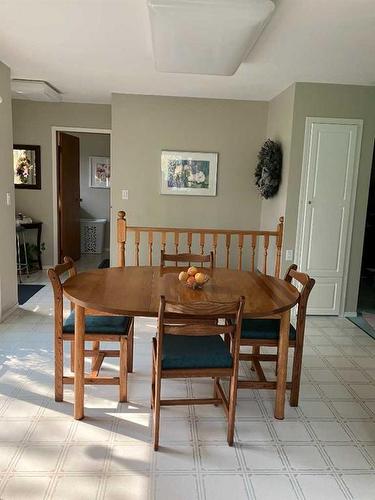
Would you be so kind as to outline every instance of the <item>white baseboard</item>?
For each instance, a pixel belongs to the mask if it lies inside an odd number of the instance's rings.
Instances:
[[[18,301],[15,305],[5,311],[1,316],[0,323],[6,320],[12,314],[17,310],[19,306]]]
[[[358,315],[359,314],[355,311],[356,312],[344,312],[344,317],[357,317]]]

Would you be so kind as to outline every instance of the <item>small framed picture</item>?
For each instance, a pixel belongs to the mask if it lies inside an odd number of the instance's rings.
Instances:
[[[15,188],[20,189],[34,189],[41,190],[41,159],[40,146],[15,144],[13,147],[13,159],[14,181]]]
[[[218,153],[190,152],[166,151],[162,151],[161,156],[161,194],[176,195],[215,196],[216,196],[217,171]]]
[[[89,157],[90,179],[89,186],[93,188],[109,188],[110,186],[111,169],[110,166],[110,158],[106,157]]]

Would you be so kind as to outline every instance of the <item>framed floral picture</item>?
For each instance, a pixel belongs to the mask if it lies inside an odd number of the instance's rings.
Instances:
[[[40,146],[15,144],[13,147],[13,161],[14,183],[16,189],[41,189],[41,161]]]
[[[218,153],[189,152],[167,151],[162,151],[161,156],[161,194],[207,196],[216,196],[217,171]]]
[[[110,186],[111,169],[110,166],[110,158],[106,157],[89,157],[90,177],[89,185],[93,188],[109,188]]]

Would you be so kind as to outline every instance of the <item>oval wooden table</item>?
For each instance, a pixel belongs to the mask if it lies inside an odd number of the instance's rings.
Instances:
[[[278,368],[275,409],[275,418],[284,419],[284,412],[289,335],[290,310],[299,300],[299,292],[294,286],[282,280],[255,272],[249,272],[218,268],[205,271],[210,275],[210,279],[201,290],[193,290],[178,281],[177,274],[181,269],[174,267],[163,268],[155,267],[130,267],[119,268],[97,269],[79,274],[66,280],[63,286],[64,295],[75,304],[75,365],[74,388],[75,396],[74,417],[81,420],[84,416],[84,319],[86,308],[103,313],[136,316],[157,317],[160,297],[164,294],[168,300],[183,302],[198,301],[236,301],[242,294],[245,298],[244,318],[261,317],[276,314],[281,315],[278,355]]]

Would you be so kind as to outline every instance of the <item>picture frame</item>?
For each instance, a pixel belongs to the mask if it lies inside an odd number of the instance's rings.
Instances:
[[[35,145],[13,144],[13,163],[14,183],[15,189],[28,189],[41,190],[41,150],[39,145]]]
[[[200,152],[188,152],[163,150],[161,153],[161,184],[160,193],[166,195],[212,196],[216,196],[217,180],[218,153]]]
[[[110,158],[108,157],[91,156],[89,159],[89,167],[90,171],[89,180],[89,186],[93,188],[102,188],[109,189],[111,184],[110,182],[111,174]]]

